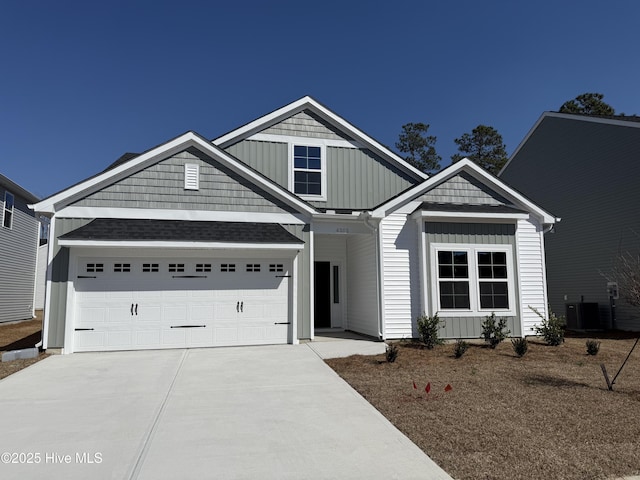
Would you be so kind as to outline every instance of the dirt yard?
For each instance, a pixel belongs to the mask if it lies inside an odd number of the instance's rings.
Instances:
[[[373,357],[358,356],[329,360],[328,364],[434,460],[456,479],[605,479],[640,473],[640,344],[616,381],[613,391],[608,391],[600,366],[604,362],[611,377],[617,372],[633,344],[634,339],[603,339],[597,356],[586,355],[585,338],[567,338],[565,343],[557,347],[547,346],[537,339],[529,340],[529,350],[523,358],[517,358],[508,339],[493,350],[473,344],[461,359],[454,358],[452,344],[424,350],[409,342],[401,342],[396,363],[386,363],[384,355]],[[428,383],[431,387],[429,394],[424,390]]]
[[[41,337],[41,333],[42,321],[40,315],[34,319],[15,323],[5,324],[0,324],[0,354],[7,351],[23,349],[32,347],[40,341]],[[9,362],[0,362],[0,379],[4,378],[48,356],[49,355],[41,353],[37,358],[29,359],[22,359]]]

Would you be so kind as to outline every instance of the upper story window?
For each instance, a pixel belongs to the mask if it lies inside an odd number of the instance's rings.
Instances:
[[[324,199],[326,188],[325,181],[326,175],[325,168],[326,162],[324,157],[326,150],[323,146],[317,145],[307,145],[293,144],[292,173],[292,191],[296,194],[304,198],[315,200]]]
[[[8,192],[5,192],[3,212],[3,227],[11,229],[12,227],[12,223],[14,207],[14,195]]]

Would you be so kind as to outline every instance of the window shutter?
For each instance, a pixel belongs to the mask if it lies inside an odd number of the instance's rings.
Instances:
[[[199,190],[199,165],[195,164],[185,164],[185,171],[184,176],[185,184],[184,188],[187,190]]]

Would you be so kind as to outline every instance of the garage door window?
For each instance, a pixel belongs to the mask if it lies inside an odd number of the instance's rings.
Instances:
[[[155,263],[151,264],[152,263],[144,263],[142,269],[143,273],[146,273],[159,272],[159,264]]]
[[[185,270],[185,264],[171,263],[170,262],[168,269],[169,272],[184,272]]]
[[[131,265],[128,263],[115,263],[114,266],[114,272],[125,273],[130,272],[131,270]]]
[[[87,263],[86,268],[86,273],[99,273],[104,271],[104,265],[101,263]]]
[[[283,264],[270,264],[269,267],[269,271],[272,272],[282,272],[284,271],[283,266]]]
[[[260,264],[246,264],[246,272],[260,272]]]
[[[234,264],[221,264],[221,272],[235,272],[236,270],[236,265]]]
[[[196,264],[196,272],[210,272],[212,271],[211,266],[211,264]]]

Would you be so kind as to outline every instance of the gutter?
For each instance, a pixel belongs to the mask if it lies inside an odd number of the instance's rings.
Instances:
[[[378,336],[379,340],[384,340],[382,320],[383,302],[381,293],[382,291],[382,263],[380,257],[381,252],[379,242],[379,224],[375,225],[371,223],[372,216],[370,211],[364,211],[360,216],[363,220],[365,225],[371,230],[375,237],[375,257],[377,276],[376,283],[378,306]]]

